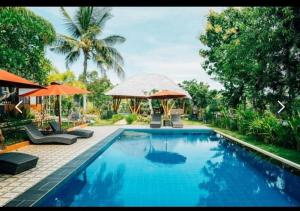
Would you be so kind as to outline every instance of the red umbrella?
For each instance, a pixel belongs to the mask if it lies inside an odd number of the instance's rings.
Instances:
[[[58,97],[59,101],[59,120],[60,130],[61,128],[61,95],[67,95],[82,94],[86,94],[90,93],[89,91],[82,89],[78,88],[63,84],[61,84],[53,82],[51,85],[47,86],[46,89],[35,90],[21,95],[19,95],[23,97],[32,96],[51,96],[55,95]]]
[[[25,79],[16,75],[11,73],[4,70],[0,70],[0,85],[6,87],[10,87],[27,88],[45,88],[38,84],[31,81]]]

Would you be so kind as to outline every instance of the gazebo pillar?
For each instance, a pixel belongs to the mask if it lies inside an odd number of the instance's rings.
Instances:
[[[133,113],[137,114],[139,111],[141,106],[141,102],[142,100],[138,98],[134,98],[130,99],[130,100],[128,104],[129,104],[130,111]],[[127,101],[128,103],[128,100]]]
[[[120,98],[113,98],[113,101],[112,108],[115,113],[117,113],[118,109],[119,109],[120,103],[122,99]]]

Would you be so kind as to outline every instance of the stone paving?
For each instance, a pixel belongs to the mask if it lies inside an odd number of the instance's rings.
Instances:
[[[104,126],[100,127],[88,127],[85,129],[94,130],[94,136],[88,139],[78,139],[77,142],[71,145],[29,145],[21,148],[16,151],[22,152],[38,156],[39,158],[36,168],[29,170],[17,175],[0,174],[0,207],[2,206],[31,187],[74,158],[91,147],[110,134],[117,130],[120,126]]]

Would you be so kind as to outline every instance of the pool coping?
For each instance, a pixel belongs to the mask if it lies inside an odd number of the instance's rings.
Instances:
[[[34,206],[40,202],[42,198],[58,186],[61,185],[64,180],[73,174],[75,174],[96,156],[102,153],[114,142],[114,138],[121,134],[122,132],[134,130],[135,131],[154,131],[196,131],[198,132],[213,131],[230,140],[238,143],[250,149],[275,160],[296,170],[300,170],[300,165],[276,155],[253,145],[241,140],[215,129],[207,127],[203,128],[143,128],[123,127],[125,128],[120,128],[101,139],[94,145],[70,161],[66,164],[59,168],[36,184],[15,198],[14,198],[5,204],[4,207],[30,207]]]

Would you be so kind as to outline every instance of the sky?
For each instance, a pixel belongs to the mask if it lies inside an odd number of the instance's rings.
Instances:
[[[216,81],[204,71],[202,67],[203,59],[199,55],[199,49],[203,47],[198,38],[200,34],[204,32],[206,25],[206,18],[210,10],[220,12],[225,8],[215,7],[112,7],[112,11],[113,17],[106,24],[101,38],[110,35],[120,35],[126,37],[126,42],[116,46],[123,57],[125,61],[124,67],[125,73],[125,79],[138,74],[147,73],[156,73],[166,75],[177,83],[187,80],[195,79],[207,83],[213,89],[222,89],[222,85]],[[62,16],[58,7],[29,7],[32,11],[41,16],[52,23],[57,33],[62,34],[69,34],[65,27]],[[64,55],[57,54],[47,49],[46,55],[57,69],[62,72],[66,70]],[[81,57],[77,62],[71,65],[70,68],[77,76],[83,71],[83,60]],[[114,85],[122,81],[113,71],[109,71],[108,75]],[[91,61],[88,64],[88,71],[97,70],[97,66]],[[67,10],[72,17],[77,7],[66,7]]]

